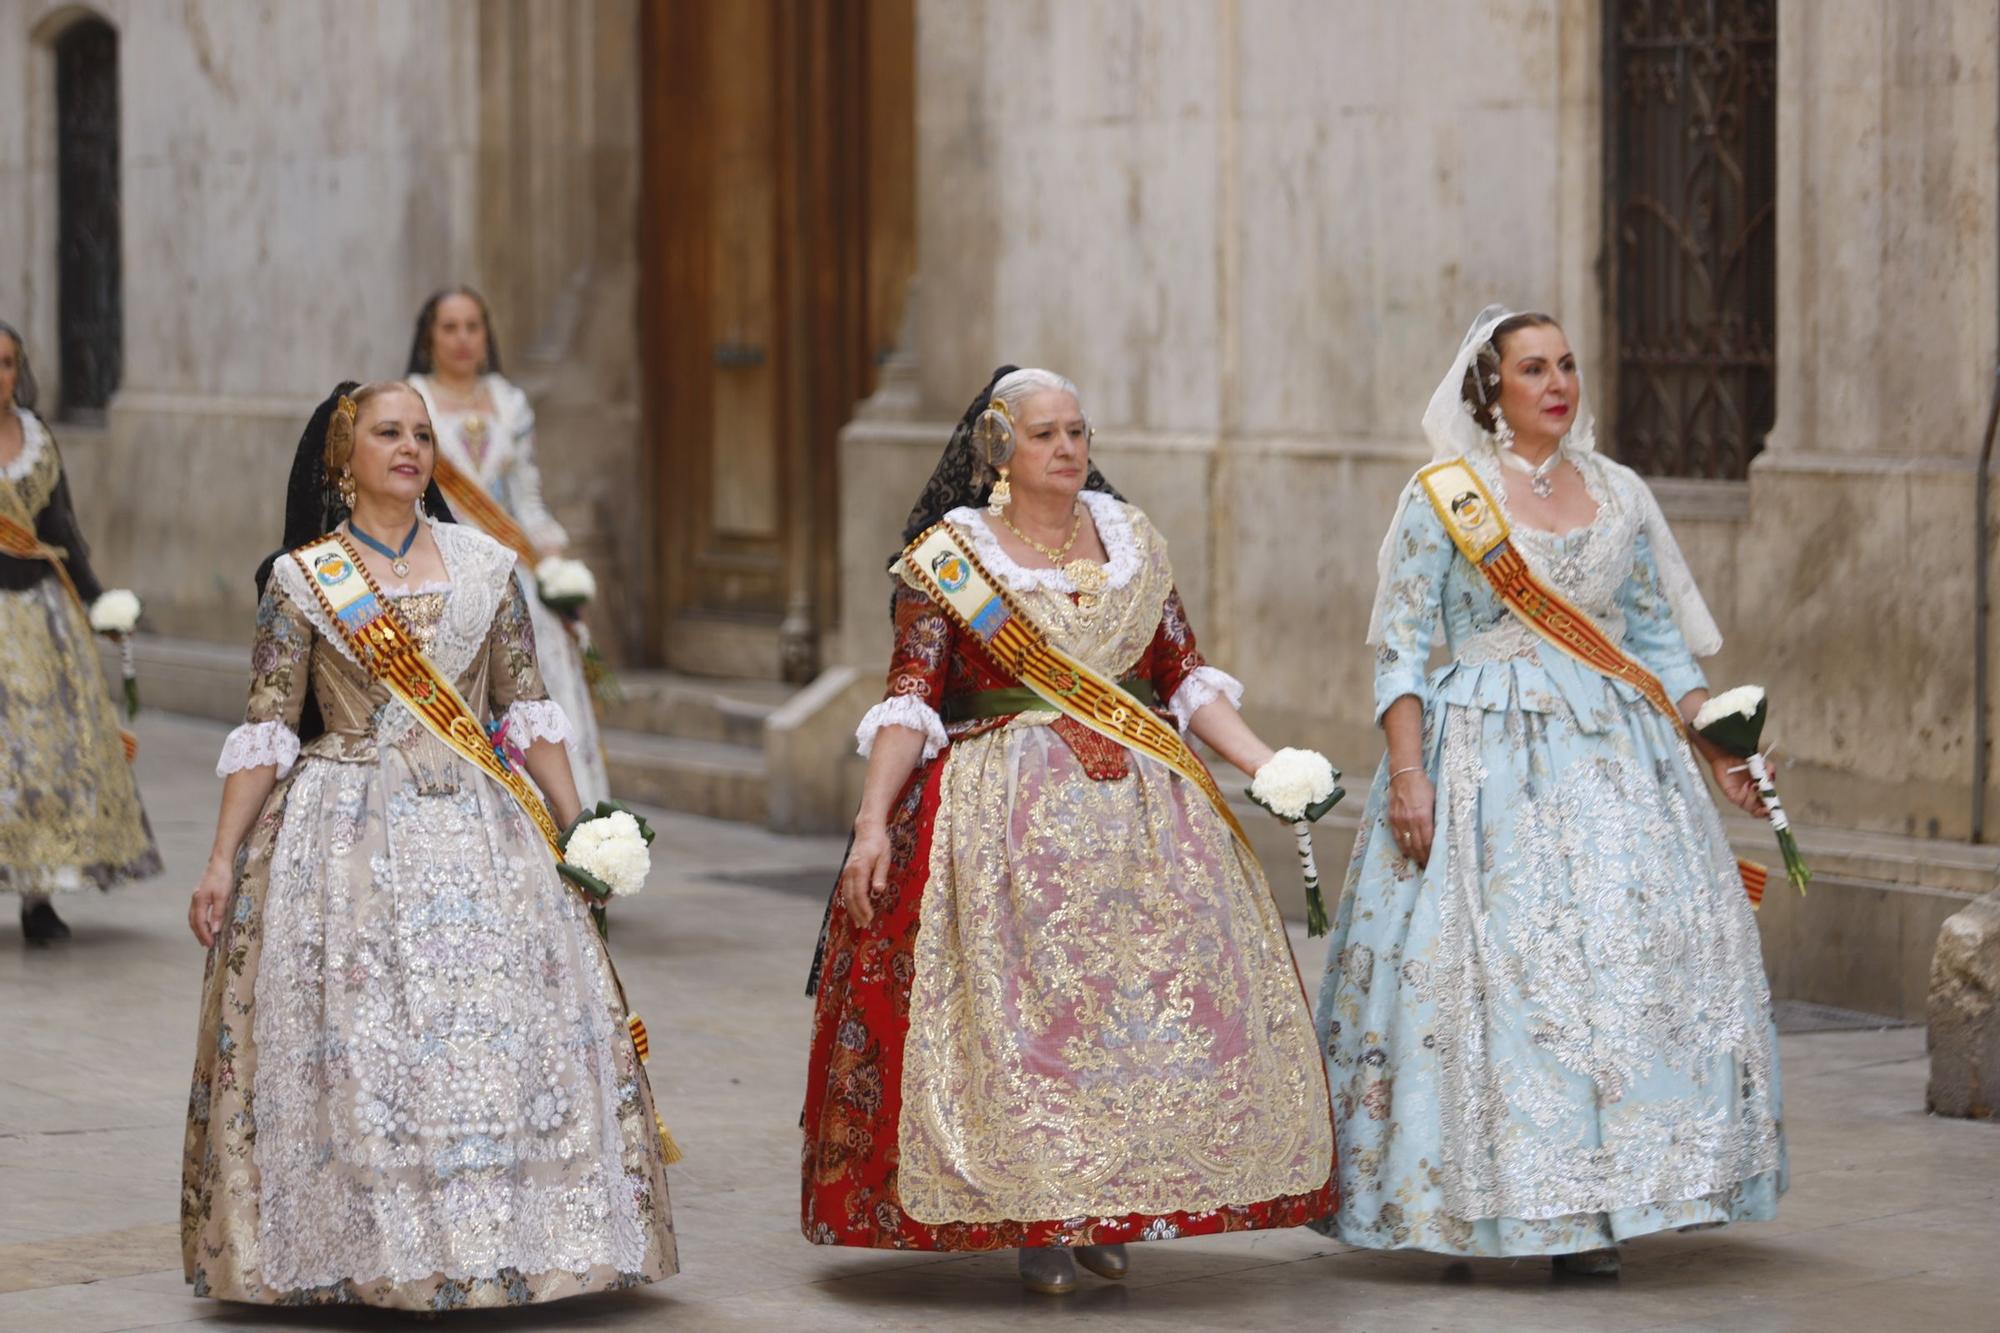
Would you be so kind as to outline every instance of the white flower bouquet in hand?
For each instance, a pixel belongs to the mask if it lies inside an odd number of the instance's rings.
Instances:
[[[534,567],[538,594],[543,604],[559,615],[581,652],[586,680],[594,696],[602,703],[616,703],[621,696],[616,677],[594,642],[587,626],[582,619],[582,611],[597,595],[596,580],[588,567],[580,561],[562,556],[548,556]]]
[[[143,613],[142,603],[134,592],[124,589],[113,589],[102,592],[89,609],[89,622],[94,632],[112,637],[119,643],[127,718],[135,717],[140,710],[135,665],[130,636],[135,629]]]
[[[1767,816],[1776,834],[1789,881],[1803,893],[1812,874],[1803,861],[1761,749],[1763,731],[1768,715],[1768,699],[1763,686],[1741,686],[1713,696],[1699,710],[1691,726],[1695,732],[1719,748],[1743,761],[1743,767],[1755,782]]]
[[[559,842],[563,856],[557,870],[584,894],[601,935],[609,933],[605,905],[614,897],[635,894],[643,889],[651,869],[650,846],[656,836],[646,821],[618,802],[600,801],[593,811],[586,811],[561,835]]]
[[[1327,934],[1330,924],[1321,889],[1309,826],[1333,808],[1345,794],[1339,783],[1340,774],[1326,757],[1314,751],[1289,748],[1280,749],[1257,771],[1247,792],[1251,799],[1291,825],[1297,839],[1307,898],[1309,935],[1316,937]]]
[[[545,605],[566,617],[575,615],[597,595],[596,580],[588,567],[580,561],[562,556],[551,556],[541,560],[534,568],[539,596]]]

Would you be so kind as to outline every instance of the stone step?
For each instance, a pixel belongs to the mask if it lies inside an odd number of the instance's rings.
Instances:
[[[766,721],[794,693],[796,688],[772,682],[699,678],[666,671],[632,670],[618,673],[623,698],[617,703],[599,706],[599,718],[602,728],[696,741],[718,742],[761,749]]]
[[[769,782],[762,747],[609,728],[601,733],[612,791],[618,798],[698,815],[761,824],[768,820]]]

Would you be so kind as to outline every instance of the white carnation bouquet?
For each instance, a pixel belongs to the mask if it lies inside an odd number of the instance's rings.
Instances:
[[[605,906],[613,897],[634,895],[643,889],[651,869],[650,846],[656,836],[646,821],[621,803],[601,800],[593,811],[585,811],[559,838],[563,859],[557,867],[560,873],[578,887],[591,902],[591,912],[601,934],[608,930]]]
[[[615,703],[621,695],[615,676],[595,644],[581,612],[597,595],[596,580],[588,567],[581,561],[561,556],[548,556],[534,566],[538,593],[543,604],[559,615],[581,651],[586,679],[595,697],[606,703]]]
[[[536,565],[535,572],[540,598],[550,608],[565,616],[574,615],[595,598],[597,591],[595,578],[587,566],[580,561],[562,556],[551,556],[543,559]]]
[[[120,646],[124,694],[128,718],[136,716],[139,710],[139,700],[135,661],[130,637],[143,614],[142,603],[134,592],[124,589],[113,589],[102,592],[89,609],[89,621],[93,631],[114,638]]]
[[[1330,924],[1321,889],[1311,835],[1311,824],[1331,810],[1346,793],[1339,785],[1339,772],[1322,753],[1288,747],[1277,751],[1256,773],[1247,792],[1251,799],[1291,825],[1296,836],[1308,903],[1308,934],[1315,937],[1327,934]]]
[[[1775,831],[1789,880],[1802,894],[1812,874],[1805,865],[1776,790],[1762,746],[1762,734],[1768,715],[1768,698],[1763,686],[1741,686],[1712,696],[1697,713],[1691,728],[1706,740],[1743,761],[1740,771],[1747,771],[1756,784],[1768,819]],[[1753,901],[1761,900],[1761,883],[1752,894]]]

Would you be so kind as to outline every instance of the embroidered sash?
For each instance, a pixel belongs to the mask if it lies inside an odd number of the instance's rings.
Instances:
[[[414,714],[430,733],[504,787],[514,797],[543,836],[558,862],[563,860],[559,831],[539,794],[500,756],[471,708],[419,647],[416,639],[392,609],[346,538],[334,533],[291,552],[330,620],[343,634],[356,661]]]
[[[61,551],[42,542],[34,530],[8,515],[0,513],[0,553],[20,559],[40,559],[50,564],[67,594],[82,615],[87,626],[89,620],[89,608],[82,598],[67,569]],[[121,726],[117,729],[128,764],[136,759],[138,744],[136,734]]]
[[[1484,576],[1500,601],[1537,635],[1573,659],[1610,678],[1629,683],[1682,733],[1687,725],[1658,678],[1619,647],[1587,615],[1537,578],[1515,546],[1498,506],[1474,471],[1461,460],[1455,459],[1429,466],[1418,473],[1430,502],[1459,552]],[[1753,905],[1761,903],[1768,871],[1762,865],[1738,859],[1746,893]]]
[[[461,469],[439,450],[434,462],[434,479],[456,513],[469,519],[485,532],[513,550],[531,571],[541,557],[524,530],[476,479]]]
[[[910,545],[902,556],[909,579],[937,602],[958,628],[976,637],[997,663],[1034,692],[1045,704],[1093,732],[1158,761],[1199,788],[1234,835],[1248,849],[1248,837],[1210,773],[1180,735],[1126,690],[1056,646],[1015,600],[982,566],[970,548],[947,522],[939,522]]]

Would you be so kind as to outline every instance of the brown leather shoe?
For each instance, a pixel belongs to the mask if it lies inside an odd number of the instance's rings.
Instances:
[[[1076,1262],[1100,1277],[1110,1280],[1122,1280],[1129,1272],[1129,1261],[1125,1244],[1093,1245],[1078,1247],[1075,1253]]]
[[[1068,1295],[1076,1289],[1078,1282],[1075,1262],[1069,1249],[1062,1247],[1039,1247],[1019,1249],[1019,1271],[1022,1282],[1029,1290],[1048,1295]]]

